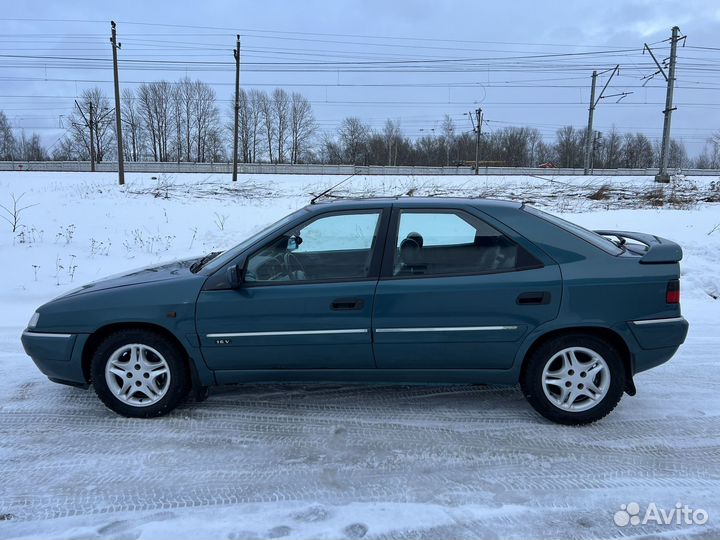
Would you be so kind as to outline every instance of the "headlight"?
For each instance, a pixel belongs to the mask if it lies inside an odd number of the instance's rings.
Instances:
[[[39,320],[39,313],[35,312],[32,316],[28,324],[28,328],[35,328]]]

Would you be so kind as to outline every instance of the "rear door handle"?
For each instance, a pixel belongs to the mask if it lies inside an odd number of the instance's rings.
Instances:
[[[527,292],[519,294],[516,301],[517,305],[542,305],[550,303],[551,296],[549,292]]]
[[[355,298],[341,298],[331,301],[331,310],[336,311],[361,310],[364,306],[364,300]]]

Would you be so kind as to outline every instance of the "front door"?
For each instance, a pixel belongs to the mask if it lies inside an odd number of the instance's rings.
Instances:
[[[197,302],[197,327],[206,364],[225,382],[232,380],[232,372],[242,370],[298,369],[355,369],[374,368],[370,331],[373,300],[380,263],[379,237],[387,220],[381,209],[323,213],[289,229],[246,257],[241,288],[230,290],[203,290]]]
[[[505,234],[474,215],[458,210],[416,209],[396,209],[393,216],[382,276],[376,291],[373,321],[375,359],[379,368],[394,369],[506,369],[510,367],[522,338],[540,324],[556,317],[559,309],[561,290],[561,276],[558,266],[541,254],[533,255],[533,247],[512,234]]]

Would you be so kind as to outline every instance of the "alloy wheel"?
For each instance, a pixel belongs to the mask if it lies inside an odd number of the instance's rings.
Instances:
[[[565,411],[578,412],[589,410],[602,401],[608,392],[610,385],[610,370],[606,361],[601,355],[591,349],[583,347],[568,347],[554,354],[547,362],[542,373],[542,384],[545,395],[552,404]]]
[[[121,346],[110,355],[105,367],[105,380],[112,393],[118,400],[136,407],[145,407],[158,402],[165,396],[170,386],[171,377],[170,368],[164,357],[155,349],[144,344],[134,343]]]

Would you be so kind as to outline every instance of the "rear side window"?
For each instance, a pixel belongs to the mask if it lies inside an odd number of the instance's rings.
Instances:
[[[402,210],[399,217],[398,232],[393,263],[393,276],[401,277],[437,275],[479,274],[517,270],[543,266],[538,260],[508,237],[483,221],[463,212],[446,211]]]
[[[612,255],[618,255],[624,251],[610,240],[594,232],[550,214],[539,210],[533,207],[524,205],[523,209],[527,212],[553,224],[582,239],[600,249]]]

